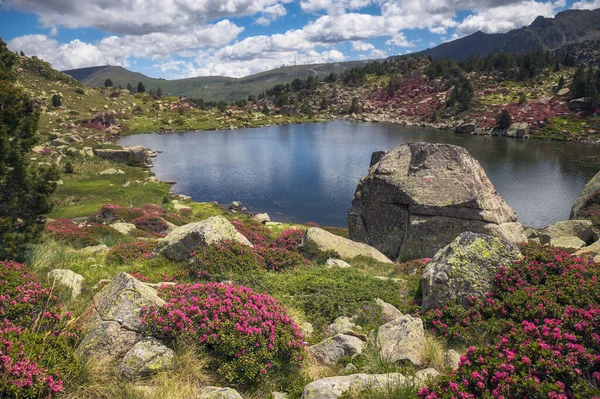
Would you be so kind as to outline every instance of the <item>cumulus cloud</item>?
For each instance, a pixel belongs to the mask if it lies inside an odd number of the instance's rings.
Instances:
[[[354,51],[363,52],[371,50],[372,50],[376,47],[372,44],[361,41],[353,41],[352,43],[351,41],[352,48]]]
[[[386,42],[386,45],[394,46],[399,47],[413,47],[416,45],[407,39],[403,33],[399,32]]]
[[[302,0],[300,4],[302,9],[308,12],[315,12],[323,10],[327,11],[328,14],[334,14],[332,15],[342,14],[348,10],[358,10],[370,5],[375,1],[371,0]]]
[[[595,9],[600,8],[600,0],[588,0],[586,1],[581,1],[575,2],[572,6],[573,9],[591,10]]]

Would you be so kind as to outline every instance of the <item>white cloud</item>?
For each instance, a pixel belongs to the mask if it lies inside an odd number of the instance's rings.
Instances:
[[[386,45],[400,47],[414,47],[415,45],[407,39],[403,33],[399,32],[390,39],[386,41]]]
[[[372,50],[376,47],[372,44],[361,41],[353,41],[352,43],[351,41],[352,48],[354,51],[363,52],[371,50]]]
[[[361,9],[370,5],[375,2],[372,0],[302,0],[300,4],[302,9],[308,12],[315,12],[325,10],[329,14],[337,15],[345,13],[348,10],[356,10]]]
[[[438,26],[440,27],[429,28],[429,31],[432,33],[440,35],[444,35],[447,34],[447,29],[443,26]]]
[[[588,0],[586,1],[581,1],[575,2],[572,6],[573,9],[591,10],[595,9],[600,8],[600,0]]]

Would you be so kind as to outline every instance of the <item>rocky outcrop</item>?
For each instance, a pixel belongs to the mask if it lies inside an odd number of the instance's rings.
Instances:
[[[419,367],[423,362],[422,355],[425,348],[425,337],[422,320],[408,315],[404,315],[393,320],[379,327],[377,331],[377,342],[379,349],[381,358],[387,361],[392,362],[409,361]]]
[[[135,379],[149,376],[158,372],[170,368],[174,360],[174,351],[155,339],[151,338],[146,338],[136,343],[127,353],[123,359],[120,369],[121,376],[130,379]]]
[[[500,267],[510,265],[514,262],[523,258],[519,248],[514,244],[499,239],[495,237],[467,232],[457,237],[454,241],[439,251],[428,264],[421,278],[422,302],[422,311],[434,308],[439,308],[451,303],[460,302],[466,305],[468,297],[483,295],[492,290],[492,279]]]
[[[318,255],[319,253],[333,250],[339,254],[344,259],[352,259],[358,256],[365,256],[384,263],[394,263],[378,250],[368,245],[338,236],[319,228],[311,227],[305,232],[300,246],[301,250],[309,255]]]
[[[569,251],[576,251],[586,246],[586,242],[582,240],[576,236],[561,236],[550,241],[549,245],[557,248],[561,248],[565,249]]]
[[[370,168],[369,173],[361,179],[357,187],[348,216],[350,238],[373,246],[392,259],[430,257],[465,231],[494,235],[511,242],[526,241],[515,213],[497,193],[480,165],[464,148],[446,144],[412,143],[399,146],[396,150],[389,152]]]
[[[382,316],[383,316],[385,320],[391,321],[403,316],[403,313],[394,306],[378,298],[375,300],[376,304],[380,306],[382,311]]]
[[[473,134],[477,128],[477,124],[473,122],[466,122],[461,124],[455,128],[454,132],[458,134]]]
[[[586,243],[592,243],[595,239],[595,235],[592,222],[588,220],[570,220],[568,221],[562,221],[546,227],[539,231],[539,239],[542,244],[550,244],[554,239],[554,241],[562,237],[575,237],[582,241],[584,247]]]
[[[145,306],[161,306],[166,303],[157,295],[156,290],[147,286],[127,273],[120,273],[110,283],[94,296],[92,303],[80,318],[79,323],[83,333],[83,338],[77,349],[78,353],[85,357],[93,355],[101,357],[122,358],[136,344],[142,330],[141,309]]]
[[[358,338],[350,335],[338,334],[308,348],[307,350],[320,364],[330,366],[334,365],[343,357],[348,357],[353,358],[361,354],[364,346],[364,342]]]
[[[600,240],[590,245],[583,248],[576,252],[574,255],[581,258],[585,260],[593,260],[600,263]]]
[[[461,356],[455,350],[451,349],[444,353],[444,366],[453,370],[459,369],[458,368],[460,364],[460,360]]]
[[[515,123],[511,124],[509,128],[507,129],[505,133],[503,131],[503,136],[517,138],[521,138],[529,136],[530,129],[529,125],[525,122],[520,122],[522,123]]]
[[[588,199],[594,194],[600,191],[600,171],[586,184],[581,193],[579,197],[574,204],[571,210],[570,219],[577,219],[581,217],[581,212],[585,206]]]
[[[328,268],[350,268],[351,266],[346,262],[340,259],[330,258],[326,261],[325,266]]]
[[[149,152],[144,146],[132,146],[130,147],[124,147],[121,149],[95,149],[94,152],[97,156],[117,163],[134,164],[144,165],[148,164],[150,160]]]
[[[233,225],[223,216],[215,216],[199,222],[193,223],[178,227],[172,231],[164,238],[160,242],[154,251],[154,255],[160,254],[171,260],[181,261],[189,258],[193,252],[205,246],[225,240],[236,241],[243,245],[252,246],[249,240],[237,231]]]
[[[71,297],[74,298],[78,297],[81,293],[82,287],[84,281],[84,277],[70,270],[66,269],[54,269],[49,272],[47,276],[50,283],[57,286],[61,287],[70,293]]]
[[[421,388],[440,374],[434,369],[426,369],[417,372],[414,377],[406,377],[399,373],[377,374],[355,374],[344,376],[339,376],[326,378],[315,381],[305,386],[301,399],[338,399],[345,393],[351,391],[358,391],[366,389],[386,390],[410,384]]]

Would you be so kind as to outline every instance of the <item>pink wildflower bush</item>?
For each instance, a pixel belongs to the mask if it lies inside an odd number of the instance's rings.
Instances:
[[[138,241],[140,242],[122,243],[117,245],[117,246],[110,249],[107,256],[107,262],[115,264],[124,264],[133,263],[136,261],[149,258],[153,251],[156,245],[155,243],[146,241]]]
[[[235,285],[215,283],[189,284],[159,287],[159,293],[168,303],[162,307],[143,308],[142,318],[147,334],[160,339],[167,343],[173,343],[179,339],[203,345],[210,355],[211,365],[219,375],[228,381],[240,384],[250,384],[263,380],[266,376],[278,373],[289,373],[300,366],[304,347],[303,338],[297,326],[278,302],[267,294],[259,294],[246,287]]]
[[[591,220],[596,228],[600,228],[600,189],[590,195],[586,200],[582,208],[578,213],[578,217],[585,219]]]
[[[499,271],[494,279],[495,291],[483,297],[471,298],[467,309],[457,304],[429,311],[422,317],[433,332],[463,343],[490,340],[493,345],[483,348],[472,348],[462,360],[459,369],[433,387],[422,390],[420,397],[428,399],[489,397],[494,398],[585,398],[600,397],[600,286],[598,282],[600,271],[595,263],[582,260],[561,250],[528,243],[522,249],[525,259]]]
[[[261,224],[251,223],[245,223],[235,220],[231,222],[240,234],[246,237],[253,245],[262,246],[269,246],[270,242],[269,235],[270,231],[265,227]]]
[[[139,229],[146,232],[150,233],[159,234],[163,234],[167,232],[169,228],[168,224],[165,221],[162,217],[155,215],[145,215],[132,220],[131,223],[135,225]]]
[[[289,251],[294,251],[298,250],[300,244],[304,233],[298,229],[290,229],[283,232],[277,239],[272,242],[271,247],[277,248],[281,248],[285,249]]]
[[[111,224],[117,221],[131,222],[135,219],[145,216],[156,216],[160,217],[166,214],[166,210],[156,205],[149,204],[136,208],[130,208],[112,204],[101,205],[101,208],[93,215],[89,218],[88,222],[103,223]]]
[[[108,226],[92,223],[81,226],[69,219],[64,218],[60,218],[46,224],[45,229],[45,235],[55,240],[60,241],[73,246],[77,246],[81,247],[97,245],[101,239],[113,235],[121,234]]]
[[[77,360],[72,349],[72,336],[61,330],[65,323],[57,296],[53,294],[52,289],[39,282],[25,265],[10,261],[0,262],[0,397],[31,398],[51,398],[63,390],[62,376],[74,372],[77,367]]]

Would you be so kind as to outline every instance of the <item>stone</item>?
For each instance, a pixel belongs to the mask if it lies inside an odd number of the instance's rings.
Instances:
[[[369,169],[369,173],[361,179],[357,187],[348,216],[350,239],[371,245],[391,259],[431,257],[441,248],[453,241],[461,233],[467,231],[497,236],[505,240],[518,243],[526,241],[522,226],[518,223],[516,214],[497,193],[481,166],[464,148],[447,144],[421,143],[412,143],[403,145],[388,153]]]
[[[382,310],[382,315],[387,321],[391,321],[403,316],[402,312],[392,305],[378,298],[376,298],[375,303],[380,306]]]
[[[460,360],[461,356],[455,350],[451,349],[444,353],[444,366],[453,370],[454,370],[458,369],[460,362]]]
[[[308,353],[322,365],[330,366],[335,365],[342,357],[346,357],[354,358],[362,353],[364,345],[363,341],[353,336],[341,334],[338,334],[317,344],[307,348]]]
[[[269,215],[266,213],[260,213],[253,216],[252,219],[260,223],[262,223],[264,224],[271,221]]]
[[[232,207],[235,208],[240,208],[242,207],[242,203],[239,201],[233,201],[232,203]]]
[[[597,193],[600,189],[600,171],[588,182],[582,190],[580,195],[572,207],[570,217],[570,219],[577,219],[581,217],[580,213],[585,207],[587,199],[595,193]]]
[[[69,141],[74,142],[72,143],[77,143],[79,144],[83,142],[83,138],[81,136],[77,135],[73,135],[69,137]]]
[[[546,227],[538,232],[541,244],[548,244],[553,240],[566,236],[574,236],[583,241],[585,247],[585,243],[594,241],[595,235],[592,222],[588,220],[570,220],[566,221],[562,221]]]
[[[149,376],[158,372],[166,370],[172,366],[175,356],[173,350],[167,347],[161,342],[153,338],[149,337],[138,341],[127,353],[121,362],[120,371],[121,376],[131,380]]]
[[[341,316],[334,320],[335,321],[326,327],[326,332],[333,335],[347,332],[352,330],[357,326],[350,317],[345,316]]]
[[[82,340],[77,349],[79,356],[88,357],[92,355],[111,358],[122,358],[135,345],[142,331],[141,309],[145,306],[164,306],[166,302],[158,296],[156,290],[147,286],[127,273],[120,273],[113,280],[94,296],[92,302],[78,321],[83,334]]]
[[[299,325],[299,328],[305,338],[308,338],[314,334],[314,328],[312,324],[308,322],[304,322]]]
[[[591,103],[588,99],[584,98],[577,98],[579,99],[574,99],[569,102],[568,105],[570,111],[573,111],[586,110],[591,108]]]
[[[82,155],[93,158],[94,156],[94,152],[92,147],[85,147],[80,151]]]
[[[565,96],[570,93],[570,89],[568,88],[563,88],[559,90],[558,89],[557,95],[560,96]]]
[[[173,205],[174,209],[178,211],[182,211],[186,212],[187,211],[191,211],[192,209],[191,207],[183,204],[182,204],[177,203]]]
[[[365,256],[376,260],[383,263],[394,263],[389,259],[376,249],[368,245],[338,236],[319,228],[311,227],[304,233],[300,246],[301,250],[306,253],[313,256],[326,251],[332,250],[338,253],[344,259],[352,259],[358,256]]]
[[[466,122],[461,124],[455,128],[454,132],[458,134],[473,134],[477,128],[477,124],[473,122]]]
[[[289,397],[286,393],[278,392],[272,392],[271,395],[271,399],[289,399]]]
[[[243,399],[240,393],[234,389],[230,388],[225,388],[209,386],[210,387],[205,387],[201,389],[196,399]]]
[[[72,298],[76,298],[81,294],[82,286],[84,281],[84,277],[70,270],[66,269],[54,269],[49,272],[47,276],[50,283],[58,286],[62,287],[70,293]]]
[[[118,175],[125,174],[125,172],[119,169],[111,168],[110,168],[98,173],[101,175]]]
[[[594,243],[593,244],[583,248],[574,253],[574,255],[585,260],[594,260],[594,258],[600,255],[600,241],[598,241]]]
[[[41,154],[44,150],[44,148],[45,147],[37,145],[39,146],[34,146],[31,151],[34,153],[39,154]]]
[[[346,375],[349,374],[353,374],[357,372],[358,372],[358,368],[353,364],[351,363],[347,363],[342,370],[342,374]]]
[[[126,235],[127,235],[132,231],[136,229],[136,227],[134,224],[130,223],[117,222],[110,225],[110,227],[116,230],[120,233]]]
[[[94,152],[97,156],[114,162],[127,164],[136,163],[143,165],[148,164],[149,160],[149,154],[147,149],[142,146],[132,146],[130,147],[124,147],[121,149],[95,149]]]
[[[528,124],[524,122],[520,122],[522,123],[512,123],[508,129],[507,128],[505,136],[510,137],[517,138],[521,138],[525,137],[529,135],[530,128]]]
[[[109,251],[109,247],[107,245],[101,244],[102,245],[91,246],[82,248],[79,252],[86,255],[94,255],[102,253],[105,253]]]
[[[576,251],[586,246],[586,242],[575,236],[561,236],[550,241],[549,245],[554,247],[561,248],[571,251]]]
[[[325,266],[328,268],[350,268],[351,266],[346,262],[340,259],[330,258],[326,261]]]
[[[190,258],[192,253],[200,248],[225,240],[236,241],[241,244],[252,247],[250,241],[236,230],[234,226],[223,216],[214,216],[200,222],[193,223],[178,227],[161,240],[155,250],[154,255],[162,255],[169,259],[180,261]]]
[[[523,257],[517,245],[495,237],[467,232],[461,234],[450,244],[438,251],[426,267],[420,281],[422,293],[422,312],[432,308],[439,308],[449,304],[459,302],[466,305],[469,297],[483,295],[492,290],[492,280],[501,266],[509,266]]]
[[[422,320],[408,315],[404,315],[379,327],[376,334],[380,357],[385,360],[391,362],[409,361],[418,367],[423,364],[422,354],[425,348],[425,335]]]
[[[53,140],[52,140],[50,144],[55,147],[62,146],[68,146],[68,142],[64,139],[62,138],[58,138]]]

